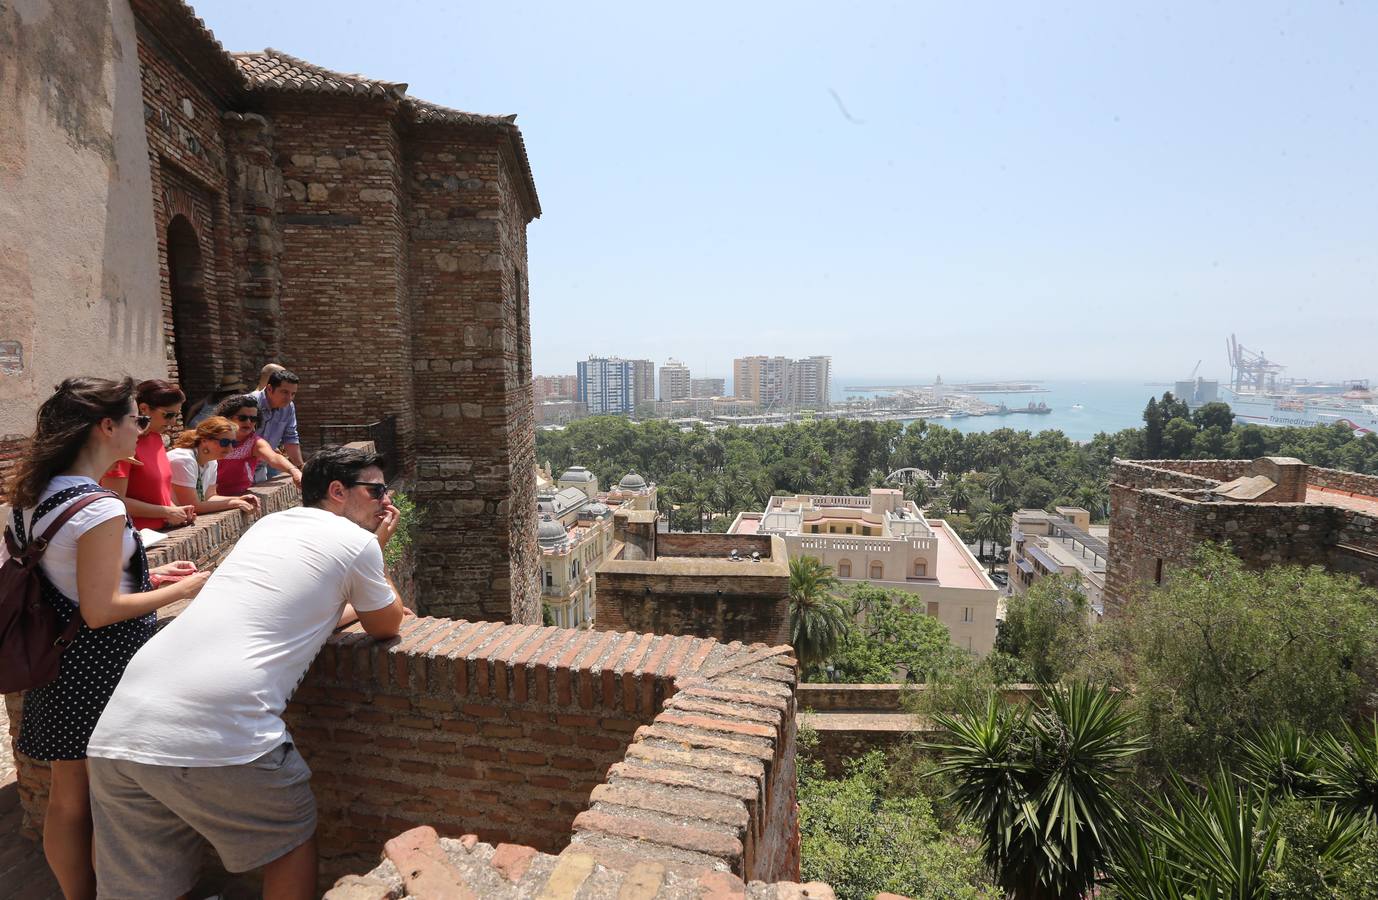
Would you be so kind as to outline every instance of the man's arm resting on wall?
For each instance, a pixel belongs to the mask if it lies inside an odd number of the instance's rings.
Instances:
[[[404,617],[415,614],[403,606],[400,595],[391,579],[387,579],[393,593],[393,601],[390,605],[371,612],[358,612],[348,602],[344,607],[340,620],[337,624],[337,628],[346,626],[358,621],[368,635],[377,639],[384,640],[396,637],[400,630],[400,625]]]

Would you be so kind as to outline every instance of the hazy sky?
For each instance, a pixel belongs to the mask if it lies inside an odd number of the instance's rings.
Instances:
[[[1172,378],[1185,376],[1201,357],[1205,375],[1225,375],[1224,339],[1232,331],[1305,377],[1378,376],[1378,2],[1002,3],[779,3],[610,4],[200,0],[196,8],[229,50],[276,48],[331,68],[409,83],[415,96],[475,112],[518,113],[545,213],[529,230],[534,369],[539,374],[569,373],[588,354],[683,359],[697,375],[727,375],[737,354],[833,355],[835,373],[853,376]]]

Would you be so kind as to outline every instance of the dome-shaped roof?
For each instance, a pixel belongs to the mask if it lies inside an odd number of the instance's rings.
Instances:
[[[641,476],[634,472],[630,472],[619,481],[619,487],[625,490],[630,490],[635,491],[644,489],[648,486],[646,480]]]
[[[556,520],[549,518],[543,518],[540,522],[538,528],[538,544],[544,548],[555,548],[568,541],[568,536],[564,527]]]
[[[600,502],[595,501],[587,505],[580,512],[595,518],[603,518],[611,513],[611,508]]]
[[[573,466],[566,470],[560,477],[559,481],[589,482],[594,480],[594,476],[587,468],[579,466]]]

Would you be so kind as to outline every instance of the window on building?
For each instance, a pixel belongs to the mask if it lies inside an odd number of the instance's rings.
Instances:
[[[845,529],[845,534],[853,534],[853,530],[852,526],[848,525]]]
[[[851,577],[851,564],[850,560],[845,559],[838,561],[837,568],[837,575],[841,578],[847,578]]]
[[[927,614],[936,618],[939,614],[939,603],[936,601],[927,601]]]
[[[544,583],[546,587],[553,587],[554,585],[553,571],[548,569],[544,571]]]
[[[869,578],[872,580],[883,580],[883,565],[880,561],[875,561],[870,564],[869,571]]]
[[[970,623],[974,621],[973,614],[973,609],[970,607],[963,607],[963,615],[962,619],[963,623]]]
[[[926,577],[926,561],[922,560],[915,560],[913,564],[914,572],[913,570],[914,577]]]

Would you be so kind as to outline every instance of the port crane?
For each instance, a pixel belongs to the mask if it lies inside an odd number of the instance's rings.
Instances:
[[[1276,390],[1278,377],[1287,367],[1268,359],[1263,352],[1248,349],[1237,341],[1233,332],[1227,340],[1227,350],[1231,374],[1231,389],[1235,392],[1263,392]]]

